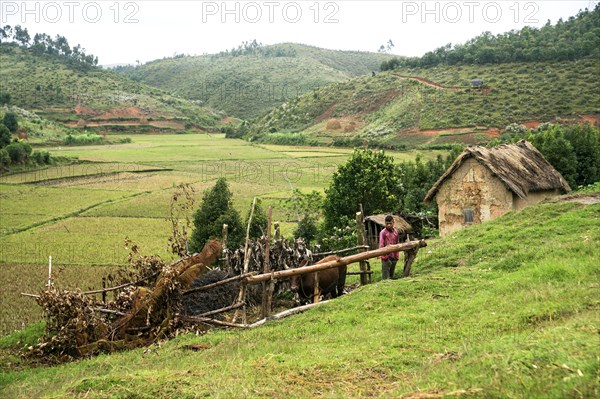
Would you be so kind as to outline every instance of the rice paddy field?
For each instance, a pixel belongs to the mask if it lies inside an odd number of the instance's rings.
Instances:
[[[123,244],[127,238],[139,245],[143,254],[157,254],[166,259],[172,259],[166,248],[170,230],[168,222],[170,199],[175,187],[182,183],[192,184],[196,191],[196,208],[200,204],[203,191],[213,186],[217,178],[226,177],[234,198],[234,205],[245,219],[254,196],[261,198],[264,207],[273,205],[273,220],[281,222],[283,236],[289,236],[296,224],[287,220],[280,203],[296,188],[306,192],[325,189],[337,167],[348,159],[353,150],[322,147],[298,147],[254,144],[241,140],[225,139],[223,135],[197,135],[139,135],[130,144],[50,148],[51,155],[78,158],[78,163],[0,176],[0,287],[0,334],[5,334],[41,317],[40,309],[33,300],[20,296],[21,292],[35,293],[42,289],[47,279],[49,256],[57,275],[55,284],[85,289],[101,287],[101,278],[111,270],[126,263],[128,252]],[[387,152],[398,162],[414,159],[419,152]],[[424,159],[433,158],[441,152],[435,151],[420,152]]]

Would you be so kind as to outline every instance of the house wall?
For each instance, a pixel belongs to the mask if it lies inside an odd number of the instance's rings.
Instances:
[[[530,192],[527,197],[523,199],[513,194],[513,210],[519,210],[525,208],[526,206],[533,205],[546,199],[554,197],[560,195],[559,190],[547,190],[549,191],[534,192]]]
[[[499,179],[492,175],[490,171],[476,160],[472,158],[464,162],[442,185],[436,195],[439,212],[439,232],[442,237],[468,225],[494,219],[513,209],[513,195]],[[473,209],[473,223],[466,223],[463,212],[465,208]]]

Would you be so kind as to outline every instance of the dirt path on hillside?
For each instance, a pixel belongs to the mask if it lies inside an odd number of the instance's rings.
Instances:
[[[467,89],[469,89],[469,87],[448,87],[421,77],[415,76],[408,76],[395,74],[394,76],[396,76],[402,79],[408,79],[420,82],[421,83],[437,89],[443,90],[454,91],[459,91]]]

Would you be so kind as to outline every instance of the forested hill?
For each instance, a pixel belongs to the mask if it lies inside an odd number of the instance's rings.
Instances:
[[[161,88],[175,95],[194,100],[199,100],[215,109],[224,110],[230,115],[246,119],[262,115],[274,107],[316,88],[330,83],[346,81],[350,78],[378,71],[382,62],[391,59],[390,55],[379,53],[328,50],[305,45],[289,43],[265,46],[253,41],[244,43],[238,47],[218,54],[197,56],[180,56],[154,61],[135,67],[117,67],[117,71],[132,79]]]
[[[600,3],[592,10],[582,10],[575,16],[569,17],[566,21],[561,18],[553,26],[549,20],[541,29],[527,26],[520,30],[514,30],[493,36],[490,32],[486,32],[462,44],[449,44],[426,53],[423,57],[401,58],[396,58],[382,64],[382,70],[392,69],[396,66],[411,67],[428,67],[444,64],[448,65],[465,64],[484,64],[518,62],[561,61],[571,61],[586,58],[600,60]]]
[[[36,35],[32,40],[24,29],[17,27],[7,30],[5,26],[0,33],[2,40],[0,44],[0,105],[14,105],[23,109],[34,110],[39,116],[75,127],[86,127],[90,129],[134,132],[188,130],[213,130],[221,117],[216,112],[191,101],[175,97],[160,89],[130,80],[114,72],[97,67],[97,58],[84,52],[79,46],[69,47],[66,38],[58,36],[54,39],[46,35]]]

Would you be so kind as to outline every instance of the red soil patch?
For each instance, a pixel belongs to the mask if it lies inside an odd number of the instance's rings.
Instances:
[[[145,118],[146,114],[139,108],[135,107],[129,107],[125,108],[114,108],[109,111],[105,112],[96,118],[94,119],[100,119],[123,118]]]
[[[233,123],[234,121],[233,119],[229,117],[226,117],[221,120],[222,123]]]
[[[600,126],[600,114],[591,114],[587,115],[583,115],[572,117],[553,118],[548,121],[552,123],[580,124],[589,123],[593,126]],[[532,120],[520,123],[526,127],[526,128],[531,129],[537,128],[540,125],[541,121],[537,120]]]
[[[584,122],[588,122],[589,123],[593,126],[600,126],[600,114],[594,114],[592,115],[582,115],[581,118]]]
[[[387,92],[385,96],[379,99],[362,111],[362,114],[366,114],[373,111],[378,109],[384,104],[389,102],[400,94],[399,91],[394,89]],[[366,97],[363,101],[367,101]]]
[[[330,106],[321,114],[315,118],[315,120],[318,124],[326,119],[330,119],[333,111],[337,106],[339,104],[335,103]]]
[[[485,130],[487,131],[483,132],[491,138],[498,138],[500,135],[501,130],[498,128],[493,128],[495,127]]]
[[[94,110],[88,107],[78,104],[75,108],[74,110],[77,115],[82,115],[93,116],[96,114]]]
[[[532,120],[530,121],[529,121],[522,123],[527,129],[532,129],[537,128],[540,124],[541,122],[538,120]]]

